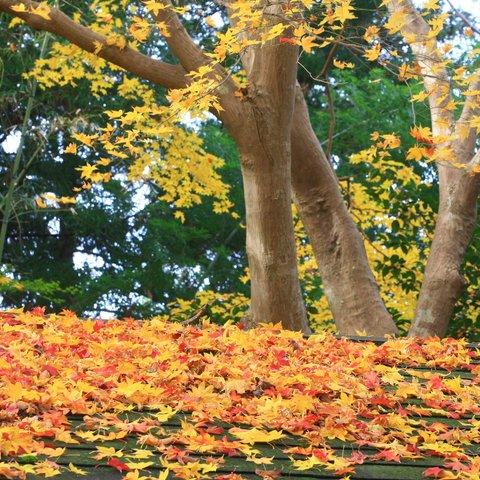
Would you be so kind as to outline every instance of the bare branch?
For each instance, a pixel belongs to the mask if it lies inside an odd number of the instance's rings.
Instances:
[[[480,35],[480,31],[461,11],[454,6],[451,0],[447,0],[447,1],[452,9],[456,14],[456,15],[460,17],[465,24],[475,33]]]
[[[153,59],[131,48],[127,47],[122,49],[115,46],[107,45],[105,37],[77,23],[58,9],[51,7],[48,20],[31,12],[31,10],[37,8],[40,4],[32,0],[22,0],[21,3],[27,7],[27,11],[16,11],[12,8],[20,3],[15,0],[0,0],[0,10],[24,20],[28,25],[37,30],[48,31],[65,39],[90,53],[95,53],[100,57],[140,77],[167,88],[179,88],[185,86],[186,82],[185,72],[182,67]],[[96,52],[100,44],[101,48]]]

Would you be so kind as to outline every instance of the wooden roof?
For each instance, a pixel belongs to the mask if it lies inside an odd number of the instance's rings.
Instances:
[[[221,480],[258,479],[322,479],[333,478],[403,480],[429,478],[479,478],[480,463],[480,355],[477,345],[447,339],[443,342],[390,341],[385,344],[374,339],[335,339],[331,337],[305,340],[267,328],[253,333],[241,333],[245,359],[250,348],[262,357],[263,380],[257,390],[250,387],[240,394],[233,388],[227,393],[205,386],[201,368],[186,378],[187,394],[179,397],[175,385],[182,380],[173,378],[168,385],[178,402],[169,402],[168,393],[157,402],[179,410],[174,415],[155,405],[155,395],[141,408],[133,401],[115,399],[118,408],[85,414],[74,413],[77,403],[61,400],[47,411],[57,429],[45,430],[45,423],[33,437],[44,442],[45,449],[0,459],[0,477],[15,478],[15,471],[7,468],[10,461],[33,466],[26,479],[45,478],[45,474],[54,473],[57,479],[140,479],[211,478]],[[304,368],[302,348],[306,348],[309,365],[301,374],[336,379],[342,373],[329,374],[329,353],[316,366],[314,354],[323,355],[322,348],[336,349],[349,358],[342,368],[352,369],[347,375],[360,375],[367,384],[363,392],[344,392],[333,385],[324,385],[312,394],[316,407],[306,406],[304,414],[291,414],[294,405],[285,410],[285,422],[281,417],[283,397],[287,403],[290,394],[271,382],[281,379],[284,365],[297,354],[298,369]],[[199,330],[191,326],[181,332],[178,327],[162,326],[162,342],[171,339],[177,353],[195,370],[200,359],[215,363],[216,357],[224,354],[219,338],[226,331],[218,325]],[[84,362],[83,344],[75,344],[80,357],[58,359],[48,343],[52,332],[61,329],[56,325],[41,328],[42,347],[27,345],[25,352],[41,364],[47,356],[55,371],[71,361],[63,375],[71,375],[76,362]],[[88,367],[88,362],[79,369],[91,380],[100,368],[107,381],[97,386],[104,401],[116,392],[108,378],[134,377],[137,373],[108,370],[113,357],[103,358]],[[86,343],[97,347],[123,329],[118,342],[128,329],[136,329],[136,325],[116,322],[108,334],[87,323],[84,335],[76,332]],[[0,439],[3,426],[16,425],[21,429],[26,421],[34,431],[37,416],[41,418],[37,405],[34,414],[29,414],[27,407],[9,420],[2,411],[2,396],[7,396],[0,376]],[[1,357],[8,358],[11,330],[8,326],[0,336],[0,373],[7,371]],[[268,415],[258,418],[258,399],[280,403],[269,424]],[[197,388],[211,394],[208,407],[197,408],[192,392]],[[366,350],[376,372],[371,375],[357,360]],[[157,344],[155,337],[136,335],[136,348]],[[345,419],[338,408],[332,415],[332,429],[328,431],[329,409],[345,404]],[[228,397],[228,413],[215,408],[216,395],[219,401]],[[236,367],[251,368],[233,352],[231,362],[238,362]],[[392,432],[389,443],[376,442],[389,428]],[[247,435],[257,428],[263,432],[250,442]],[[250,402],[257,404],[252,415],[244,413]],[[267,367],[273,358],[276,373],[272,378]],[[35,375],[36,363],[29,362],[27,374]],[[422,392],[421,399],[408,392],[409,386]],[[361,407],[353,409],[348,406],[359,399]],[[69,336],[71,324],[66,323],[64,335]],[[126,361],[136,363],[125,349]],[[191,474],[185,473],[181,465],[187,465]],[[20,368],[12,364],[12,376]],[[100,400],[90,399],[90,407]],[[295,375],[295,371],[285,370],[286,374]],[[25,360],[18,355],[19,366]],[[304,418],[309,427],[301,427]],[[8,432],[2,440],[9,441]],[[63,418],[61,411],[70,412]]]

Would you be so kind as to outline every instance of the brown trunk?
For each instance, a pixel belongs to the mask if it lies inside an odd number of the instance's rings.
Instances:
[[[248,76],[249,86],[242,101],[242,113],[240,117],[225,116],[225,123],[237,144],[241,158],[246,212],[247,248],[251,285],[250,326],[265,322],[281,323],[286,329],[309,332],[304,304],[301,292],[298,272],[292,213],[291,174],[291,131],[294,103],[298,48],[288,44],[272,41],[262,45],[253,47],[243,55],[242,60]],[[273,24],[278,22],[282,11],[283,0],[265,8],[265,13]]]
[[[246,211],[247,237],[247,250],[251,282],[251,301],[249,325],[255,325],[264,322],[280,323],[287,329],[303,331],[305,334],[309,331],[299,282],[291,207],[290,142],[288,128],[283,128],[274,111],[267,107],[269,102],[257,97],[252,102],[252,106],[245,121],[243,131],[231,132],[237,141],[241,155]]]
[[[354,335],[362,330],[371,336],[382,336],[396,333],[397,329],[381,298],[367,259],[362,237],[351,217],[342,197],[336,177],[311,126],[305,101],[301,89],[297,88],[295,108],[291,139],[292,145],[292,185],[296,202],[316,257],[325,292],[338,332],[344,335]]]
[[[421,288],[416,309],[415,319],[409,332],[409,336],[417,336],[424,337],[445,335],[456,303],[461,294],[465,284],[461,271],[464,256],[472,237],[476,222],[477,210],[477,200],[479,193],[480,179],[454,167],[440,166],[440,204],[432,244],[425,271],[425,278]]]

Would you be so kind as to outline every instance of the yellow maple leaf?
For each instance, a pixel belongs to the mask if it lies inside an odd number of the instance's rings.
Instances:
[[[100,460],[107,457],[115,457],[119,458],[123,456],[123,452],[122,451],[118,451],[113,447],[96,446],[96,449],[97,453],[94,457],[95,459]]]
[[[160,472],[158,477],[157,480],[167,480],[169,475],[169,469],[165,469],[165,470]]]
[[[94,135],[88,135],[81,133],[76,133],[72,135],[73,138],[84,144],[88,146],[92,146],[93,142],[93,140],[97,137]]]
[[[350,68],[354,68],[354,64],[351,62],[345,62],[340,60],[334,59],[333,61],[333,65],[338,68],[341,69]]]
[[[25,4],[21,3],[20,4],[14,5],[10,7],[11,10],[18,13],[23,13],[27,11]]]
[[[65,148],[64,152],[67,153],[72,154],[76,154],[77,152],[77,145],[73,143],[69,143]]]
[[[381,52],[381,48],[380,44],[375,44],[372,48],[365,51],[364,56],[366,58],[370,61],[374,61],[377,60]]]
[[[40,2],[37,7],[32,9],[31,12],[32,13],[45,19],[48,20],[50,19],[50,9],[49,5],[45,2]]]
[[[335,9],[334,14],[334,18],[339,21],[343,24],[346,20],[350,19],[354,19],[357,17],[353,14],[354,9],[351,5],[351,1],[349,0],[343,0],[337,8]]]
[[[254,428],[250,430],[246,430],[239,428],[234,427],[229,430],[231,434],[240,439],[241,442],[252,444],[261,442],[262,443],[267,443],[284,437],[284,434],[280,431],[274,430],[270,431]]]
[[[75,466],[74,464],[70,463],[69,462],[68,468],[71,472],[77,475],[83,475],[81,476],[87,475],[87,472]]]
[[[408,150],[407,157],[406,155],[407,160],[411,160],[420,161],[425,155],[425,148],[417,145],[413,147],[412,147]]]
[[[391,35],[401,30],[405,24],[406,20],[406,13],[402,11],[396,11],[390,15],[388,20],[384,25]]]
[[[153,456],[153,452],[151,450],[141,449],[136,449],[132,454],[126,455],[130,458],[140,460],[149,458]]]
[[[427,92],[423,91],[419,92],[419,93],[412,95],[412,101],[417,101],[421,102],[425,100],[429,95]]]
[[[302,460],[292,460],[292,464],[296,470],[309,470],[318,465],[325,465],[325,462],[321,462],[320,459],[313,455],[312,455],[307,458],[308,459]]]
[[[311,36],[304,36],[300,41],[300,45],[303,50],[308,53],[310,53],[311,52],[313,47],[318,46],[318,45],[315,41],[315,37]]]
[[[76,171],[80,171],[81,177],[82,178],[88,179],[92,178],[93,174],[96,172],[97,168],[96,166],[88,163],[87,164],[80,167],[76,167]]]
[[[370,43],[374,41],[374,40],[378,38],[379,28],[373,25],[368,27],[367,28],[363,36],[363,37],[366,41]]]
[[[134,463],[132,462],[126,463],[127,467],[128,467],[133,470],[142,470],[154,465],[154,462],[150,461],[146,461],[148,462],[138,462]]]

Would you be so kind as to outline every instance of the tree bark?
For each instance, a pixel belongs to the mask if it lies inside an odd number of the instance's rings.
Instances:
[[[284,328],[301,331],[305,333],[309,331],[299,282],[291,207],[290,148],[288,139],[270,131],[268,136],[261,135],[246,145],[240,143],[246,212],[247,232],[247,251],[251,282],[251,300],[249,325],[256,325],[263,322],[281,323]],[[268,122],[262,125],[268,131]]]
[[[299,280],[292,213],[291,172],[291,131],[294,100],[297,50],[288,45],[268,44],[252,51],[250,57],[253,66],[249,69],[250,82],[249,89],[244,100],[242,117],[232,124],[226,123],[240,151],[246,211],[247,247],[251,284],[250,326],[265,322],[281,323],[287,329],[309,332]]]
[[[461,293],[465,283],[461,270],[463,259],[475,228],[480,181],[474,170],[480,158],[478,153],[474,157],[474,148],[477,135],[469,122],[479,110],[478,98],[475,93],[480,87],[480,71],[473,76],[469,88],[472,94],[467,97],[460,117],[456,122],[453,109],[449,107],[453,101],[451,78],[446,67],[447,62],[438,47],[437,39],[431,37],[430,27],[425,19],[416,9],[412,0],[391,0],[387,6],[392,16],[399,13],[405,15],[405,22],[401,30],[410,45],[423,77],[423,82],[428,95],[433,136],[446,142],[436,147],[445,147],[451,151],[447,158],[437,162],[439,178],[440,201],[433,239],[416,308],[415,319],[409,332],[410,336],[426,337],[436,335],[441,337],[445,335],[456,303]],[[452,159],[466,168],[459,168],[447,164]]]
[[[370,336],[380,336],[397,333],[397,329],[380,296],[379,290],[369,265],[362,237],[353,220],[342,197],[336,176],[311,126],[305,100],[301,89],[297,87],[291,139],[292,145],[292,183],[295,200],[315,254],[327,299],[340,335],[354,335],[361,330]]]
[[[476,225],[477,211],[477,200],[480,190],[480,177],[454,167],[440,166],[441,176],[440,202],[432,244],[425,271],[425,278],[421,288],[416,308],[415,319],[409,332],[409,336],[427,337],[432,336],[444,337],[456,304],[465,286],[465,281],[461,272],[462,263],[473,234]]]

